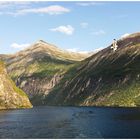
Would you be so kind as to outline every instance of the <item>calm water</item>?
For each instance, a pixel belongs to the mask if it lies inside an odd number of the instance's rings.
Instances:
[[[128,108],[130,109],[122,108],[108,108],[86,107],[49,107],[43,106],[45,107],[34,107],[33,109],[17,110],[0,111],[0,138],[140,138],[140,108]]]

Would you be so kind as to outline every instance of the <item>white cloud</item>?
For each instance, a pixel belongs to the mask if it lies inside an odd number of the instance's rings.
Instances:
[[[100,30],[98,31],[93,32],[90,34],[95,35],[105,35],[107,33],[103,30]]]
[[[70,49],[66,49],[67,51],[77,53],[86,54],[90,52],[86,51],[80,51],[79,48],[72,48]]]
[[[65,34],[68,35],[72,35],[74,31],[74,29],[71,25],[67,25],[65,26],[61,26],[54,28],[50,29],[50,31],[56,32],[60,32]]]
[[[94,2],[81,2],[77,3],[77,5],[82,6],[89,6],[102,5],[104,3]]]
[[[78,49],[80,48],[72,48],[70,49],[66,49],[67,51],[72,52],[78,52]]]
[[[19,10],[15,13],[12,14],[19,15],[24,15],[30,13],[36,13],[43,14],[56,15],[65,13],[70,12],[70,9],[64,7],[59,5],[52,5],[47,7],[35,8],[23,9]]]
[[[64,7],[59,5],[53,5],[42,7],[38,7],[37,1],[31,1],[33,2],[25,1],[16,2],[18,1],[5,2],[3,1],[1,2],[0,3],[0,14],[3,15],[1,14],[16,16],[20,15],[24,15],[32,13],[37,14],[43,14],[56,15],[70,12],[70,9]]]
[[[87,51],[80,51],[77,53],[86,54],[91,53]]]
[[[17,10],[28,8],[30,8],[31,7],[33,3],[34,3],[36,2],[22,1],[0,1],[0,12],[1,10],[0,15],[14,15],[14,17],[17,13]]]
[[[81,28],[87,28],[89,24],[87,22],[84,22],[80,23]]]
[[[21,8],[22,7],[23,8],[24,6],[24,8],[29,6],[31,3],[32,2],[26,1],[19,1],[21,2],[15,1],[0,1],[0,9],[7,8],[13,8],[11,7],[15,8],[17,6]]]
[[[14,48],[15,49],[23,49],[30,46],[30,44],[26,43],[28,44],[21,44],[13,43],[13,45],[12,43],[10,47]]]
[[[130,35],[129,33],[126,33],[122,35],[121,38],[124,38]]]

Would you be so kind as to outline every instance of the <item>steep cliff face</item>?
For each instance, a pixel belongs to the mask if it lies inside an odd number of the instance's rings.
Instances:
[[[31,108],[32,106],[27,96],[23,91],[16,87],[15,83],[11,80],[7,74],[7,72],[5,68],[3,63],[1,61],[0,63],[0,109],[7,109],[24,108]]]
[[[15,82],[17,86],[21,88],[24,92],[28,94],[31,101],[34,105],[37,105],[44,104],[44,99],[45,97],[63,77],[65,73],[79,61],[84,59],[89,56],[89,54],[77,53],[70,52],[63,50],[62,50],[51,44],[49,44],[41,40],[35,43],[28,48],[15,54],[11,55],[0,55],[0,58],[5,61],[7,69],[8,72],[10,76]]]
[[[118,40],[118,50],[114,53],[110,48],[110,46],[94,55],[85,60],[81,62],[76,66],[69,70],[68,72],[57,86],[55,86],[53,91],[47,96],[45,100],[46,104],[55,105],[79,105],[90,106],[94,105],[101,106],[140,106],[140,33],[136,33],[129,36],[125,38]]]

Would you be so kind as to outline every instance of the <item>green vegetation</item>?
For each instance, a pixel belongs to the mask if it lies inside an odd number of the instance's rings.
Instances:
[[[0,72],[1,74],[4,70],[4,62],[0,61]]]
[[[137,81],[133,82],[130,84],[125,85],[116,87],[112,87],[111,91],[112,93],[112,95],[107,97],[106,97],[104,101],[98,104],[98,105],[111,106],[124,106],[128,107],[131,106],[129,107],[136,106],[140,106],[140,81],[136,82]]]
[[[110,48],[110,46],[107,48],[82,61],[78,62],[78,60],[82,60],[84,57],[78,54],[70,53],[60,50],[54,46],[41,41],[30,48],[24,51],[18,53],[18,55],[13,55],[10,62],[7,62],[7,66],[9,70],[10,75],[17,85],[26,91],[33,102],[37,105],[43,104],[52,105],[77,105],[90,106],[94,105],[101,106],[125,106],[129,107],[136,106],[140,106],[140,34],[129,38],[122,39],[118,41],[118,48],[116,52],[113,52]],[[14,89],[22,95],[25,94],[19,89]],[[7,61],[10,60],[9,57]]]
[[[46,77],[50,78],[49,77],[51,78],[52,77],[57,73],[59,74],[64,73],[71,67],[71,65],[61,64],[52,63],[48,63],[40,62],[38,65],[38,67],[36,71],[34,71],[34,74],[33,72],[32,77],[42,78]]]
[[[46,98],[46,103],[51,105],[82,105],[89,106],[93,105],[102,106],[124,106],[129,107],[140,106],[140,44],[135,42],[135,38],[131,40],[126,40],[126,42],[122,39],[119,43],[119,49],[114,53],[110,51],[110,47],[92,56],[76,65],[68,71],[58,85],[57,84],[54,88]],[[137,42],[140,41],[137,38]]]
[[[26,96],[27,97],[26,93],[24,93],[21,89],[17,87],[13,81],[9,78],[10,81],[15,92],[21,95],[22,96]]]

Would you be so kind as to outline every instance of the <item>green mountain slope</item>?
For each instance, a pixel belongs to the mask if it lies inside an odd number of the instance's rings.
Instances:
[[[32,106],[27,96],[23,91],[16,87],[15,83],[11,80],[7,74],[6,70],[3,63],[1,61],[0,64],[0,109],[6,109],[23,108],[31,108]]]
[[[48,95],[55,85],[59,83],[59,82],[63,77],[65,73],[79,61],[85,59],[90,54],[76,53],[70,52],[62,50],[51,44],[49,44],[41,40],[32,45],[28,48],[15,54],[11,55],[0,55],[0,58],[5,61],[9,75],[15,82],[17,86],[21,88],[25,92],[28,94],[31,101],[34,105],[37,105],[44,104],[44,99],[46,95]]]
[[[67,105],[96,106],[124,106],[131,107],[140,105],[140,33],[136,33],[129,36],[118,41],[118,50],[114,53],[110,48],[110,46],[104,49],[83,61],[79,63],[69,70],[59,84],[55,86],[53,90],[45,99],[45,103],[49,105]]]

